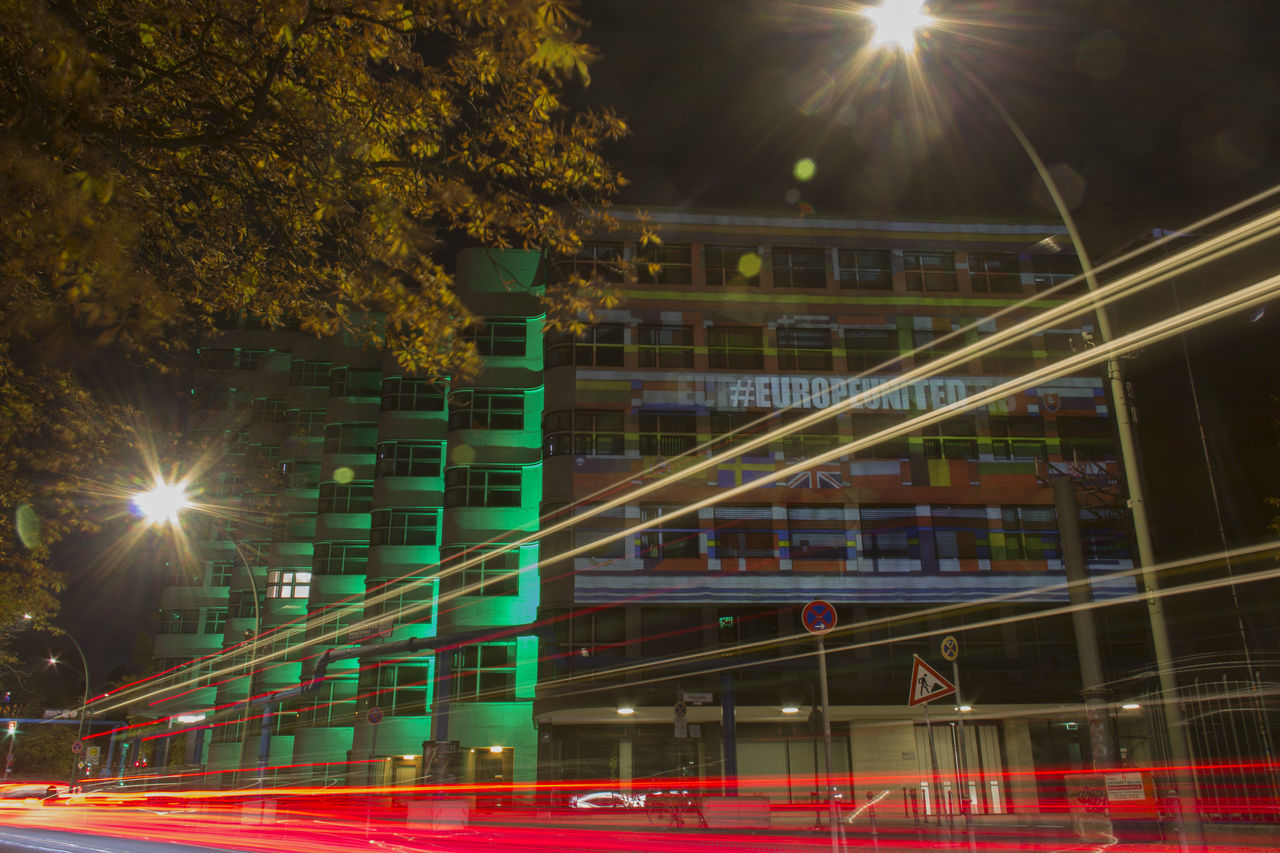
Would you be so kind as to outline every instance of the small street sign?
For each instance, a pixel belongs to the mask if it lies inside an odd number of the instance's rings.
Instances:
[[[908,706],[912,707],[930,702],[935,699],[955,692],[955,686],[943,676],[916,655],[913,664]]]
[[[369,709],[367,713],[367,719],[369,723],[375,725],[379,723],[383,720],[384,714],[383,710],[379,706],[374,706]]]
[[[687,712],[687,708],[684,702],[676,702],[674,706],[674,714],[677,719],[681,719],[685,718]]]
[[[682,691],[682,701],[687,705],[700,705],[713,703],[713,694],[710,692],[694,692]]]
[[[822,600],[814,600],[805,605],[801,615],[804,626],[810,633],[819,635],[827,633],[835,627],[837,619],[835,608],[827,602]]]
[[[96,764],[99,760],[101,756],[101,748],[97,746],[89,746],[86,752],[87,760],[90,764]]]
[[[953,662],[958,659],[959,651],[958,642],[953,635],[947,635],[942,641],[940,647],[941,654],[946,661]]]
[[[701,726],[700,724],[689,723],[687,728],[688,730],[688,737],[693,739],[702,738]]]
[[[677,738],[687,738],[689,735],[689,725],[686,719],[682,717],[677,717],[674,722],[674,730],[673,735]]]
[[[84,749],[85,745],[83,741],[77,740],[72,743],[70,748],[72,753],[77,755],[81,753]]]

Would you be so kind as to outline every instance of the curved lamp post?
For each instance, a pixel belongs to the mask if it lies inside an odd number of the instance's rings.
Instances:
[[[158,477],[151,490],[133,496],[131,503],[147,523],[157,525],[167,524],[173,526],[177,525],[181,511],[194,506],[186,494],[184,483],[171,484]],[[243,566],[251,588],[254,617],[252,640],[249,645],[249,655],[246,690],[244,726],[241,743],[241,763],[246,760],[249,727],[248,723],[258,640],[262,627],[258,590],[253,569],[238,542],[231,540],[233,547]],[[262,787],[265,774],[266,754],[259,754],[258,787]],[[271,725],[269,712],[262,722],[264,727]]]
[[[79,654],[82,662],[82,673],[84,681],[84,689],[81,707],[80,706],[77,734],[77,743],[83,740],[89,701],[90,685],[90,678],[86,655],[78,642],[71,634],[64,632],[64,636],[69,639]],[[81,753],[76,753],[73,757],[69,779],[69,787],[75,786],[78,775],[77,771]],[[55,657],[49,657],[49,664],[55,666],[61,662]]]
[[[1105,364],[1109,389],[1113,400],[1122,468],[1125,476],[1142,580],[1160,687],[1165,700],[1164,719],[1181,804],[1180,816],[1190,841],[1197,844],[1202,832],[1195,802],[1190,746],[1179,700],[1174,660],[1160,586],[1145,500],[1135,434],[1130,417],[1129,396],[1118,360],[1111,358]],[[1094,270],[1074,220],[1055,181],[1026,134],[987,85],[969,69],[957,65],[962,74],[1000,118],[1034,166],[1065,227],[1080,263],[1088,288],[1092,293],[1098,286]],[[914,51],[918,32],[935,21],[923,11],[923,0],[885,0],[881,6],[864,9],[861,14],[875,25],[871,41],[874,46],[897,47],[908,53]],[[1113,339],[1113,330],[1105,306],[1095,311],[1100,336],[1104,342]]]

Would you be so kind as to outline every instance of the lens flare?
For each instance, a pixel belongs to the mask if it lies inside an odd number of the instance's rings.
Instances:
[[[886,0],[881,6],[866,9],[862,14],[873,23],[872,46],[881,46],[894,45],[906,51],[914,50],[916,43],[916,32],[934,23],[934,18],[926,14],[923,9],[924,3],[919,0]]]
[[[794,177],[798,180],[803,182],[811,180],[816,175],[816,164],[813,159],[806,157],[797,161],[793,168]]]
[[[180,511],[191,506],[182,483],[172,484],[157,480],[156,485],[150,490],[133,497],[132,504],[136,512],[149,523],[154,524],[168,523],[176,526]]]

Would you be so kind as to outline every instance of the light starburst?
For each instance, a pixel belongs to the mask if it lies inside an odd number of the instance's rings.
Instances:
[[[925,13],[923,0],[884,0],[882,5],[865,9],[862,14],[873,23],[872,45],[877,47],[892,45],[909,52],[915,49],[917,31],[934,23],[935,18]]]

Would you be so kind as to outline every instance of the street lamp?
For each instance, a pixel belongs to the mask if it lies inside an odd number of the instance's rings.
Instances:
[[[185,481],[171,484],[158,476],[152,488],[133,497],[130,503],[146,523],[153,525],[167,525],[176,527],[181,511],[195,506],[186,494]],[[258,590],[252,566],[238,542],[231,540],[231,544],[244,568],[251,589],[254,625],[251,638],[245,638],[249,645],[249,655],[241,748],[241,762],[245,762],[248,742],[250,703],[258,642],[262,627]],[[266,756],[260,753],[258,784],[260,788],[264,783]],[[264,728],[270,725],[270,712],[263,719]]]
[[[158,478],[150,490],[135,495],[131,502],[134,508],[147,523],[155,525],[167,524],[176,526],[180,511],[193,505],[185,493],[185,484],[181,482],[172,484]]]
[[[66,638],[69,639],[81,657],[84,683],[84,690],[81,707],[80,706],[77,734],[77,743],[83,741],[86,718],[89,703],[90,681],[87,659],[81,646],[70,633],[65,633]],[[72,762],[69,781],[69,787],[74,787],[77,776],[77,769],[80,753],[76,753]],[[59,662],[56,656],[50,656],[49,665],[56,666]]]
[[[1112,358],[1105,362],[1107,379],[1113,403],[1123,472],[1125,477],[1138,554],[1138,567],[1142,578],[1160,688],[1166,702],[1164,717],[1179,796],[1185,805],[1181,810],[1185,828],[1197,839],[1202,835],[1195,804],[1190,745],[1180,705],[1172,650],[1160,586],[1143,489],[1135,434],[1130,417],[1129,396],[1118,359]],[[1030,159],[1047,191],[1075,249],[1089,292],[1098,290],[1097,278],[1074,220],[1053,177],[1021,127],[986,84],[967,67],[957,66],[965,78],[993,109]],[[908,53],[914,50],[918,33],[933,20],[924,14],[920,0],[885,0],[881,6],[863,10],[861,14],[873,23],[872,45],[898,44]],[[1099,334],[1104,343],[1115,338],[1107,309],[1100,306],[1096,313]]]

